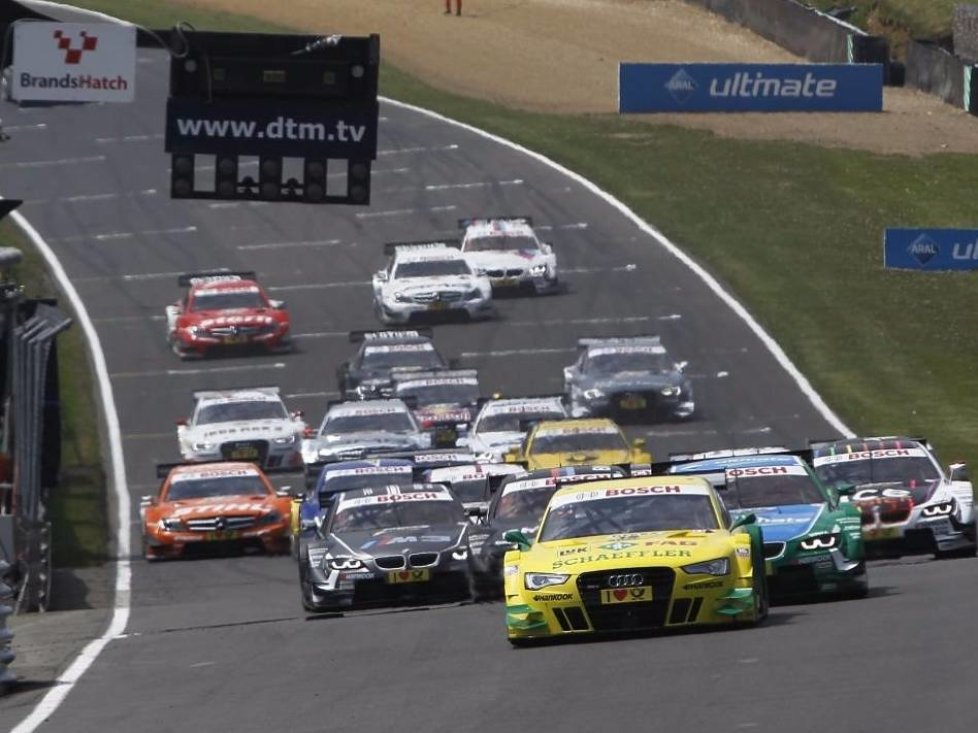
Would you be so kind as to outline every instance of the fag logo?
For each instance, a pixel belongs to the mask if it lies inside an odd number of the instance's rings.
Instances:
[[[90,51],[95,51],[97,46],[98,40],[96,36],[89,36],[86,31],[81,31],[80,36],[81,46],[77,48],[73,46],[73,39],[65,35],[62,30],[56,30],[53,34],[54,39],[56,39],[58,49],[65,52],[65,63],[71,65],[75,65],[79,64],[84,53]]]

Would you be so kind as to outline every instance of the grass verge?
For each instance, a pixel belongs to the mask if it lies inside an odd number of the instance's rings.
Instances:
[[[54,564],[59,567],[77,567],[101,563],[106,556],[108,529],[105,481],[96,426],[98,422],[93,383],[82,333],[75,325],[58,337],[59,374],[61,390],[63,447],[61,485],[51,493],[48,509],[53,535]],[[26,297],[49,297],[58,291],[40,256],[9,220],[0,224],[0,246],[16,246],[24,253],[24,260],[15,270],[14,279],[23,285]]]
[[[648,124],[612,115],[566,116],[526,113],[437,90],[388,66],[382,72],[382,93],[453,116],[537,150],[609,190],[710,268],[738,294],[828,401],[857,432],[927,434],[947,459],[978,459],[974,436],[978,428],[978,370],[974,369],[978,312],[973,306],[974,274],[890,273],[881,267],[881,237],[884,226],[967,226],[975,224],[972,188],[974,156],[945,155],[911,159],[782,142],[729,140],[698,131]],[[228,16],[152,3],[90,0],[80,3],[156,27],[185,19],[202,28],[221,28]],[[235,29],[274,29],[258,20],[235,19]]]

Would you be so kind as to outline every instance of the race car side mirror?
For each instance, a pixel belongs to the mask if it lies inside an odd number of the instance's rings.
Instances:
[[[970,482],[970,477],[967,464],[962,462],[963,463],[955,463],[950,465],[948,470],[949,476],[951,481],[966,482]]]
[[[563,368],[563,372],[565,381],[571,381],[573,374],[573,366],[568,366]]]
[[[304,411],[300,410],[292,411],[291,415],[293,419],[299,419],[304,417]]]
[[[279,310],[284,310],[288,307],[286,301],[282,300],[269,300],[269,304],[271,308]]]
[[[646,447],[647,443],[646,439],[639,437],[640,438],[635,438],[632,442],[633,447],[636,448],[641,449]]]
[[[503,535],[503,540],[516,544],[518,549],[522,551],[530,549],[531,543],[521,531],[517,529],[512,529],[506,531]]]
[[[755,513],[747,513],[737,518],[730,526],[730,531],[733,531],[741,527],[756,524],[757,518]]]
[[[845,483],[834,486],[835,490],[839,495],[841,497],[850,497],[855,493],[856,489],[856,485],[849,483]]]
[[[388,277],[386,270],[381,270],[376,272],[375,278],[380,281],[387,281]]]
[[[282,498],[292,498],[296,495],[291,486],[284,486],[276,489],[276,496]]]
[[[688,361],[681,361],[675,364],[676,371],[680,372],[684,372],[688,365]]]
[[[140,502],[140,506],[144,507],[156,505],[157,501],[155,496],[150,495],[146,495],[141,497]]]
[[[187,426],[189,420],[185,417],[181,417],[176,420],[176,425],[179,426],[183,427]]]

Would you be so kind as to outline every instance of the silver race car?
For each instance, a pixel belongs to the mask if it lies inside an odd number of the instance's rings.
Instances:
[[[463,232],[460,250],[475,271],[488,276],[494,289],[526,289],[538,294],[555,292],[559,287],[556,258],[551,245],[540,241],[533,228],[531,218],[527,216],[465,219],[458,221]]]
[[[522,443],[529,425],[536,422],[566,419],[568,414],[561,395],[555,396],[527,397],[489,400],[483,404],[468,434],[458,439],[458,445],[466,447],[485,461],[502,461],[504,456]]]

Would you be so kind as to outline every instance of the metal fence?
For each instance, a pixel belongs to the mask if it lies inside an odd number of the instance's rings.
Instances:
[[[14,598],[15,594],[12,588],[3,581],[10,569],[10,564],[0,558],[0,695],[4,694],[12,683],[16,682],[16,676],[7,669],[16,656],[12,649],[13,632],[7,626],[7,618],[12,614],[14,609],[10,604]]]

